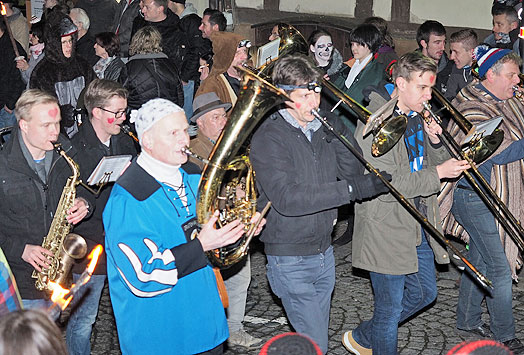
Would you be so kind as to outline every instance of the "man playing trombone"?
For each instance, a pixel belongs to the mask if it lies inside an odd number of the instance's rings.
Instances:
[[[354,354],[397,354],[398,325],[434,301],[437,294],[434,258],[439,263],[449,263],[449,257],[445,250],[390,193],[355,206],[355,226],[352,251],[352,266],[369,271],[374,293],[374,313],[372,319],[361,323],[357,328],[344,334],[343,345]],[[426,216],[428,222],[439,229],[440,225],[436,196],[440,189],[440,179],[457,177],[470,166],[463,160],[449,159],[449,154],[441,144],[437,135],[442,131],[436,122],[426,123],[419,113],[423,111],[423,103],[431,98],[432,87],[435,83],[437,67],[434,61],[419,52],[412,52],[401,57],[394,69],[393,75],[398,101],[392,109],[392,116],[406,115],[408,124],[403,137],[392,149],[377,158],[371,155],[372,136],[363,137],[363,124],[359,122],[355,133],[356,139],[362,148],[364,156],[374,167],[392,174],[391,184],[407,199],[413,202],[419,212]]]
[[[469,258],[493,283],[493,291],[489,294],[479,287],[469,274],[464,274],[461,279],[457,313],[457,328],[485,337],[491,337],[490,330],[496,340],[504,343],[516,354],[524,353],[524,347],[515,336],[515,327],[512,309],[512,278],[516,279],[518,251],[517,246],[502,227],[498,225],[492,213],[479,195],[464,178],[457,182],[445,184],[441,198],[441,212],[444,219],[444,228],[448,233],[461,236],[469,242]],[[502,123],[499,128],[505,133],[503,142],[490,158],[478,167],[479,172],[487,181],[510,211],[520,220],[524,217],[524,208],[521,201],[524,196],[524,169],[522,163],[524,156],[524,107],[520,101],[514,97],[515,85],[519,84],[519,67],[522,63],[520,57],[510,50],[479,46],[475,51],[479,68],[480,81],[475,81],[461,90],[454,101],[456,107],[471,123],[475,124],[503,115]],[[490,327],[484,324],[481,318],[482,312],[481,303],[485,297],[490,317]],[[454,124],[449,131],[457,139],[462,138],[465,134]]]

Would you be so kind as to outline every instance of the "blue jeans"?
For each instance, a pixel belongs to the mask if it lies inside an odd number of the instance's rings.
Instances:
[[[290,323],[297,332],[307,335],[316,342],[325,354],[328,349],[328,332],[331,298],[335,283],[335,264],[333,250],[331,246],[323,253],[305,256],[277,256],[267,255],[267,275],[272,291],[281,299]]]
[[[468,259],[477,269],[493,282],[493,291],[489,294],[475,282],[475,277],[470,273],[462,275],[457,310],[457,328],[465,330],[471,330],[483,324],[481,317],[482,313],[481,304],[485,297],[490,317],[490,327],[496,339],[501,342],[515,338],[515,328],[512,307],[512,282],[511,271],[500,238],[493,215],[475,192],[457,188],[454,193],[454,199],[452,212],[457,221],[464,227],[470,236]]]
[[[12,113],[8,113],[3,106],[0,110],[0,129],[7,127],[14,126],[16,123],[16,117],[14,113],[14,110]],[[6,134],[1,137],[0,138],[1,139],[0,143],[7,142],[10,136],[10,134]]]
[[[183,85],[184,99],[184,106],[183,108],[186,115],[186,117],[189,123],[191,117],[193,114],[193,106],[194,88],[195,84],[194,80],[190,80],[186,83],[188,84]]]
[[[91,352],[91,346],[90,342],[92,327],[96,320],[99,303],[107,275],[92,275],[91,279],[83,287],[75,297],[72,307],[72,312],[68,322],[66,333],[66,342],[68,349],[70,355],[82,354],[89,355]],[[80,276],[80,274],[73,273],[73,281],[76,282]]]
[[[418,272],[405,275],[393,275],[370,272],[370,276],[374,293],[374,311],[372,319],[361,323],[352,333],[355,340],[362,346],[372,349],[374,354],[382,355],[397,354],[398,332],[398,325],[434,301],[437,295],[436,279],[433,252],[427,241],[424,231],[422,231],[422,243],[417,247],[418,267]]]

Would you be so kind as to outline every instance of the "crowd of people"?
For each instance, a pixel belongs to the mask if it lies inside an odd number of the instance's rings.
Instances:
[[[356,355],[398,353],[398,326],[435,302],[437,295],[435,264],[450,264],[447,248],[428,226],[466,241],[469,261],[494,284],[492,292],[483,287],[469,268],[461,275],[456,325],[460,331],[493,340],[492,346],[524,355],[524,346],[516,336],[512,305],[512,285],[523,262],[517,245],[463,175],[473,162],[451,154],[441,137],[447,132],[459,142],[466,134],[454,119],[437,122],[427,112],[428,102],[438,106],[433,93],[438,90],[472,125],[503,117],[499,129],[505,134],[500,145],[477,169],[519,221],[524,215],[521,201],[524,191],[524,103],[518,89],[521,64],[517,37],[518,17],[516,9],[507,2],[492,5],[493,33],[481,42],[473,29],[461,29],[448,36],[444,25],[431,19],[419,25],[416,35],[418,49],[398,56],[385,19],[369,17],[350,32],[351,58],[343,58],[327,28],[316,29],[307,40],[309,53],[289,53],[278,58],[269,73],[271,83],[287,95],[284,103],[274,108],[249,137],[249,155],[256,177],[258,207],[272,202],[267,216],[256,212],[249,223],[238,219],[221,225],[218,210],[199,225],[199,181],[208,161],[244,92],[241,67],[251,65],[251,42],[243,35],[226,31],[227,21],[220,11],[206,8],[201,19],[192,4],[182,0],[77,1],[45,0],[42,18],[30,26],[12,0],[5,0],[8,22],[0,21],[0,129],[9,128],[0,155],[0,246],[11,271],[1,273],[17,283],[6,282],[0,322],[0,345],[5,353],[50,354],[91,354],[90,341],[103,287],[108,281],[121,349],[124,354],[223,354],[225,344],[250,348],[263,342],[244,330],[243,323],[251,275],[249,254],[230,268],[219,270],[206,258],[209,251],[236,243],[257,220],[255,235],[259,235],[267,258],[267,277],[272,291],[281,301],[291,325],[312,354],[327,354],[331,297],[336,284],[332,228],[350,204],[354,210],[354,225],[347,230],[352,243],[352,267],[368,271],[374,295],[373,316],[342,335],[342,345]],[[100,243],[106,247],[92,277],[73,300],[63,343],[58,328],[39,310],[51,306],[48,293],[35,289],[33,273],[45,273],[57,256],[41,245],[52,224],[65,222],[85,239],[88,251]],[[373,152],[373,135],[363,135],[367,126],[361,111],[343,104],[329,110],[343,93],[372,112],[382,109],[385,118],[404,116],[407,129],[389,151],[378,155]],[[58,214],[73,169],[66,156],[78,163],[80,178],[85,182],[103,158],[127,155],[133,159],[116,182],[107,184],[96,194],[79,184],[65,214]],[[391,192],[392,187],[403,195],[428,222],[422,225]],[[83,258],[72,265],[72,281],[77,283],[89,260]],[[349,143],[381,174],[370,173],[345,145]],[[269,41],[277,40],[289,29],[280,22],[271,29]],[[318,113],[348,140],[344,143],[322,126]],[[262,350],[269,354],[274,344],[286,345],[285,337],[272,339]],[[490,317],[489,325],[484,323],[481,304],[485,299]],[[340,92],[337,96],[322,86],[327,80]],[[30,340],[21,348],[22,336]]]

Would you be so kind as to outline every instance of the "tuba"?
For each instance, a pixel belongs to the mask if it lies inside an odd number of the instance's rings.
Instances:
[[[236,156],[241,147],[263,116],[273,107],[289,99],[285,93],[246,68],[236,68],[243,71],[244,75],[237,101],[225,126],[210,155],[209,160],[204,168],[198,189],[197,217],[199,224],[205,224],[216,209],[220,211],[218,226],[224,225],[236,219],[240,219],[245,226],[246,234],[238,241],[232,245],[208,251],[207,255],[213,265],[223,268],[227,268],[241,260],[248,253],[248,246],[256,227],[249,222],[256,211],[255,175],[247,154]],[[269,206],[265,207],[266,212]]]
[[[79,235],[74,233],[70,233],[71,225],[66,219],[67,211],[73,206],[76,195],[76,186],[80,184],[79,175],[79,167],[66,153],[62,148],[60,144],[55,144],[55,149],[66,161],[72,170],[73,175],[69,177],[63,190],[49,231],[42,244],[42,247],[50,251],[54,255],[47,257],[50,264],[48,268],[44,269],[40,272],[34,270],[32,274],[32,278],[36,278],[35,287],[40,291],[50,291],[49,282],[54,282],[59,284],[64,288],[69,273],[75,259],[79,259],[85,256],[87,251],[87,244],[84,238]]]

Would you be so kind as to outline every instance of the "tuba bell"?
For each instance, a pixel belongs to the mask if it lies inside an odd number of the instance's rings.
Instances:
[[[256,228],[250,221],[256,210],[255,175],[247,154],[237,155],[243,144],[265,114],[273,107],[287,100],[291,100],[284,92],[278,89],[248,69],[236,67],[244,73],[243,80],[240,87],[240,94],[228,120],[210,155],[209,160],[204,168],[198,189],[197,217],[199,224],[205,224],[216,209],[220,211],[218,226],[224,225],[239,218],[245,226],[245,235],[238,241],[232,245],[208,251],[207,255],[213,265],[223,268],[227,268],[241,260],[247,254],[249,243]],[[266,205],[265,212],[270,207]]]

